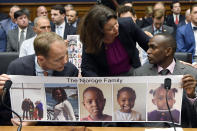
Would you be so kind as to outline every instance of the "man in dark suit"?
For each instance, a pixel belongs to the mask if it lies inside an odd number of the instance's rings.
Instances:
[[[147,52],[148,54],[149,63],[144,64],[143,66],[135,70],[134,71],[134,75],[137,76],[148,76],[163,75],[165,74],[160,74],[164,71],[163,70],[167,71],[165,75],[184,75],[182,79],[182,83],[184,90],[184,92],[182,104],[181,125],[183,127],[197,127],[197,122],[196,124],[197,117],[197,113],[194,108],[191,101],[188,99],[192,99],[196,98],[195,91],[197,75],[197,73],[196,69],[190,66],[182,64],[178,60],[174,59],[174,54],[176,50],[176,42],[172,36],[168,34],[158,34],[152,37],[148,43],[149,47],[149,48]],[[147,126],[165,126],[165,123],[147,123]]]
[[[69,63],[65,63],[65,56],[67,53],[67,48],[66,48],[64,40],[53,32],[49,32],[38,35],[34,43],[35,55],[31,55],[19,58],[10,63],[7,73],[11,75],[18,75],[39,76],[68,76],[77,77],[78,75],[78,70],[73,64]],[[10,112],[6,112],[9,114],[5,115],[6,111],[4,107],[0,106],[0,115],[4,118],[0,120],[0,125],[8,125],[10,124],[11,114]],[[5,81],[9,79],[9,76],[5,74],[1,75],[0,76],[0,97],[2,94],[2,88],[5,82]],[[7,100],[6,98],[6,104],[10,104],[9,96]],[[17,121],[13,120],[12,122],[16,123],[17,125]]]
[[[16,29],[8,31],[7,38],[7,52],[18,52],[22,43],[25,39],[28,39],[34,36],[35,34],[32,28],[29,24],[28,15],[25,9],[20,9],[22,10],[19,10],[14,13],[14,17],[16,20],[16,22],[18,26]]]
[[[67,13],[66,11],[66,16],[67,20],[66,18],[68,24],[73,26],[73,27],[77,28],[80,21],[78,17],[78,12],[76,10],[73,9],[69,10]]]
[[[197,33],[197,29],[196,31],[197,23],[197,18],[196,20],[197,14],[196,15],[197,10],[197,6],[196,4],[191,7],[191,15],[190,13],[191,18],[191,22],[178,28],[176,34],[177,48],[177,52],[185,52],[192,53],[193,58],[193,62],[197,62],[197,60],[196,55],[197,57],[196,47],[197,39],[196,41]]]
[[[168,26],[172,26],[176,32],[177,26],[179,23],[180,22],[185,20],[185,17],[179,13],[181,13],[181,5],[179,1],[177,0],[173,0],[175,1],[172,1],[171,5],[170,5],[172,13],[173,14],[168,15],[166,19],[166,23]]]
[[[147,31],[151,33],[153,35],[155,35],[159,33],[164,33],[164,32],[169,34],[173,34],[174,36],[174,31],[173,27],[172,27],[165,25],[164,26],[165,13],[163,9],[157,9],[153,11],[153,21],[152,25],[150,25],[142,29],[143,31]],[[146,52],[142,50],[141,53],[142,54],[141,63],[143,64],[147,62],[148,62],[147,55],[147,53]]]
[[[77,30],[76,28],[71,25],[70,25],[66,22],[65,21],[65,10],[63,6],[59,5],[56,5],[52,7],[51,10],[51,17],[52,21],[54,24],[51,28],[52,31],[57,33],[59,35],[64,39],[67,39],[67,35],[75,35]]]
[[[158,33],[164,33],[164,32],[166,33],[173,34],[174,31],[173,28],[166,25],[164,25],[164,21],[165,13],[163,10],[159,9],[155,10],[154,9],[153,16],[153,24],[144,28],[143,27],[143,31],[147,31],[151,33],[153,35],[157,34]]]

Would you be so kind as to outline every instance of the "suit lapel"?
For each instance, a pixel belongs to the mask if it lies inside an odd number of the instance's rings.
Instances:
[[[149,71],[150,75],[156,75],[154,76],[158,75],[158,73],[157,66],[152,64],[151,63],[149,69],[150,73]]]
[[[33,30],[31,28],[33,27],[29,26],[28,25],[27,30],[26,39],[28,39],[32,37]]]
[[[177,59],[176,62],[172,76],[173,75],[183,75],[183,72],[182,72],[184,69],[183,65],[182,67],[179,61]]]
[[[19,47],[19,38],[18,37],[19,33],[19,29],[17,28],[13,30],[13,35],[12,33],[13,39],[13,40],[16,42],[13,42],[17,44],[13,44],[13,49],[16,51],[18,51]],[[17,41],[15,41],[15,40],[16,40]]]
[[[188,25],[187,23],[186,31],[188,35],[190,38],[189,40],[191,40],[192,46],[194,48],[193,51],[195,51],[191,53],[194,54],[195,52],[196,45],[195,42],[195,38],[194,33],[192,29],[191,23],[189,23]]]

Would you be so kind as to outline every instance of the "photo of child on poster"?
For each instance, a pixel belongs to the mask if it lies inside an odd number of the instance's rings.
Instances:
[[[144,97],[146,94],[146,84],[136,83],[131,83],[129,84],[115,84],[113,85],[114,103],[114,115],[113,120],[116,121],[145,121],[146,115],[146,99],[144,99]]]
[[[149,96],[152,100],[148,102],[149,111],[148,111],[147,115],[148,121],[171,121],[170,115],[168,109],[166,102],[166,89],[165,89],[163,84],[150,84],[149,88],[150,87],[152,87],[148,90],[149,94]],[[169,106],[169,107],[171,111],[172,116],[175,123],[180,123],[180,117],[181,105],[182,95],[180,95],[181,91],[181,88],[178,88],[178,86],[172,85],[171,89],[168,91],[167,98]],[[150,107],[154,107],[154,110],[153,108],[151,109]]]
[[[22,120],[26,120],[24,121],[31,120],[43,120],[45,115],[44,109],[44,98],[41,94],[43,93],[42,90],[43,85],[41,84],[20,84],[20,86],[14,87],[13,87],[11,91],[12,107],[14,107],[14,110],[21,116]],[[17,118],[17,116],[13,115],[14,118]]]
[[[112,117],[110,112],[112,112],[112,108],[110,105],[112,99],[110,98],[112,97],[111,92],[111,85],[107,84],[96,84],[91,85],[87,84],[87,85],[82,84],[84,85],[79,84],[78,86],[80,93],[80,101],[81,105],[80,106],[81,110],[80,115],[80,120],[83,121],[112,121]],[[109,98],[111,99],[108,99]]]

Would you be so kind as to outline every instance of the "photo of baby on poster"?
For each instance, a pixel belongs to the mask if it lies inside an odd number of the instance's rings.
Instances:
[[[181,120],[181,113],[183,89],[181,87],[181,82],[182,76],[168,76],[171,81],[171,88],[167,91],[164,87],[165,76],[122,77],[93,77],[89,78],[71,77],[57,77],[25,76],[10,76],[13,83],[10,92],[11,108],[20,115],[23,121],[63,121],[63,122],[67,121],[78,122],[76,121],[93,122],[103,121],[116,122],[171,122],[170,116],[166,102],[166,93],[167,95],[167,99],[173,120],[176,124],[180,124]],[[16,117],[13,113],[13,117],[16,118]]]

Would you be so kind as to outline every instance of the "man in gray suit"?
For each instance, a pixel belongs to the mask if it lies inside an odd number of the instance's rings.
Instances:
[[[164,32],[166,33],[173,34],[174,32],[173,28],[166,25],[164,25],[164,17],[165,15],[164,10],[160,9],[156,9],[158,10],[154,10],[153,15],[153,24],[144,28],[143,27],[143,31],[147,31],[151,33],[153,35],[157,34],[158,33],[164,33]]]
[[[7,52],[18,52],[22,43],[25,39],[28,39],[34,36],[35,34],[32,28],[29,24],[28,15],[25,9],[20,9],[22,10],[19,10],[14,13],[14,17],[16,20],[16,22],[18,26],[16,29],[8,31],[7,38]]]
[[[183,127],[197,127],[197,122],[196,124],[197,118],[197,113],[194,108],[192,102],[196,96],[195,91],[197,75],[197,70],[194,68],[190,66],[182,64],[178,60],[174,59],[174,54],[176,50],[176,42],[172,35],[166,34],[157,34],[151,38],[148,44],[149,48],[147,52],[149,61],[150,62],[143,65],[143,66],[135,70],[134,71],[134,75],[137,76],[151,76],[160,75],[160,73],[164,71],[162,70],[167,70],[166,76],[167,75],[184,75],[182,79],[182,83],[184,90],[184,92],[182,104],[181,125]],[[154,123],[152,126],[163,126],[163,123]],[[151,126],[151,122],[150,124],[149,122],[148,126]]]

